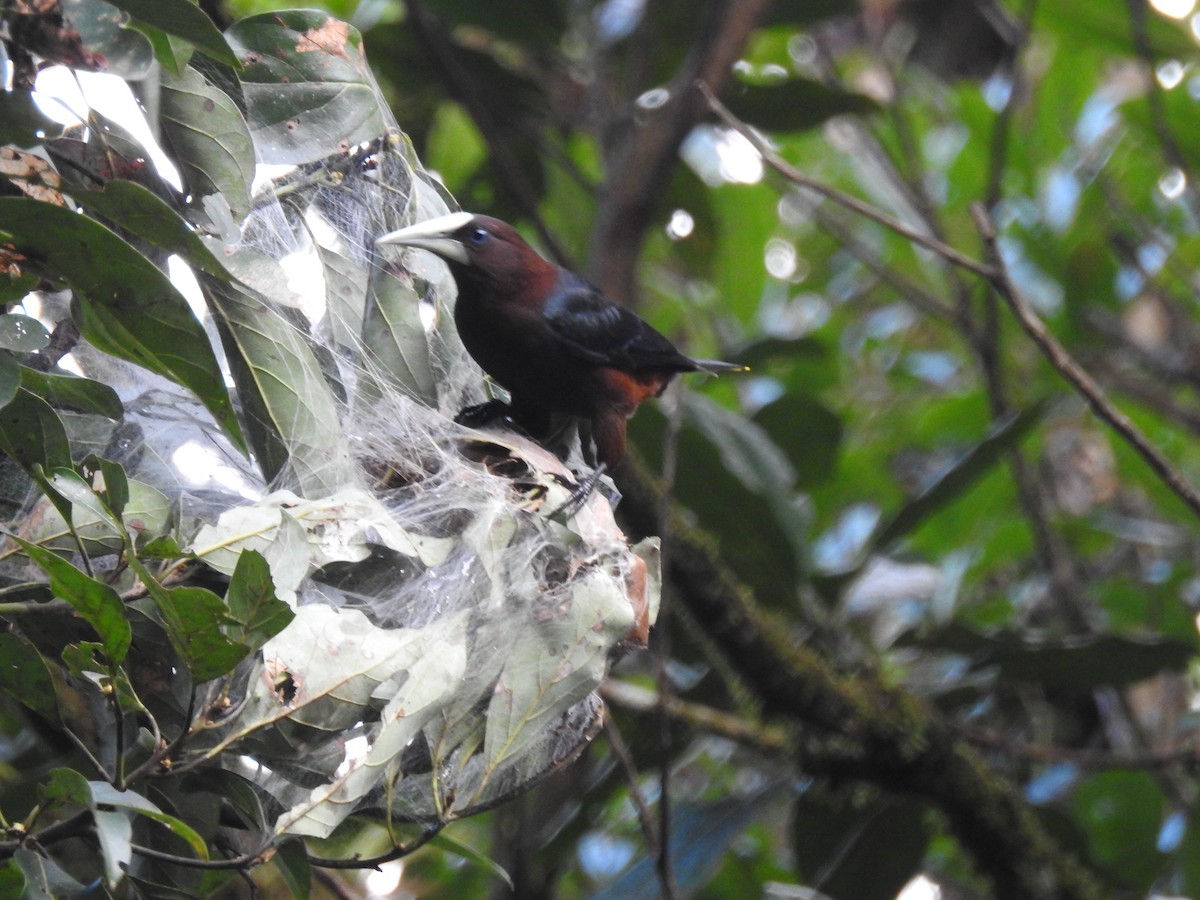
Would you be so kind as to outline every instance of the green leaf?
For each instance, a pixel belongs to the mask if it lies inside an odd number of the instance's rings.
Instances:
[[[249,127],[234,101],[225,93],[211,84],[193,68],[186,68],[181,75],[164,77],[162,87],[162,127],[189,191],[196,200],[216,193],[226,200],[236,221],[241,221],[249,213],[250,191],[255,169],[255,153]]]
[[[97,806],[109,806],[119,809],[128,809],[139,815],[161,823],[186,842],[200,859],[207,860],[209,856],[206,843],[192,827],[174,816],[164,813],[153,803],[143,796],[131,790],[120,791],[106,782],[90,781],[89,785],[91,793],[91,802]]]
[[[91,680],[97,675],[101,676],[101,686],[103,690],[114,692],[123,711],[129,713],[141,713],[147,711],[121,666],[112,663],[101,657],[103,646],[95,642],[84,641],[77,644],[68,645],[62,652],[62,660],[70,675],[78,678]]]
[[[135,182],[123,179],[110,180],[100,191],[73,191],[71,195],[85,211],[100,214],[114,226],[138,236],[156,248],[170,254],[177,254],[193,267],[217,277],[227,279],[231,277],[225,268],[178,212],[150,190]],[[197,118],[209,128],[213,115],[201,116],[197,110]]]
[[[388,382],[389,386],[397,386],[426,406],[437,407],[437,391],[430,359],[429,344],[419,310],[420,300],[411,279],[378,268],[371,273],[362,336],[368,352],[381,371],[391,376]]]
[[[25,389],[19,389],[11,401],[0,409],[0,450],[16,461],[29,474],[36,465],[48,470],[57,467],[68,467],[72,464],[70,448],[62,421],[46,402]]]
[[[46,373],[27,367],[20,367],[20,384],[55,408],[95,414],[118,420],[124,417],[124,407],[117,393],[109,386],[104,383],[66,373]]]
[[[256,294],[203,276],[199,280],[217,321],[246,416],[247,431],[264,475],[270,480],[287,471],[304,493],[316,497],[333,491],[344,479],[344,466],[348,457],[341,428],[339,410],[312,350],[294,326]]]
[[[38,794],[43,803],[68,804],[78,806],[87,807],[91,798],[91,794],[87,779],[76,770],[58,766],[50,771],[46,780],[39,785]]]
[[[426,146],[423,161],[426,168],[436,171],[451,192],[458,192],[466,188],[471,178],[488,157],[488,145],[465,109],[455,102],[447,101],[439,106],[426,139]]]
[[[151,44],[155,58],[163,68],[164,72],[170,75],[178,75],[182,73],[193,56],[195,47],[192,43],[173,36],[160,29],[134,19],[129,26],[143,34]]]
[[[171,35],[182,38],[210,57],[231,66],[237,66],[237,59],[212,21],[197,5],[187,0],[106,0],[111,4]]]
[[[46,117],[33,100],[31,91],[15,89],[0,92],[0,145],[15,145],[21,147],[30,147],[49,137],[57,136],[62,130],[62,125]]]
[[[51,552],[10,534],[10,539],[16,542],[36,565],[49,576],[51,589],[55,596],[68,602],[93,628],[103,643],[105,654],[113,664],[119,664],[124,658],[131,642],[132,634],[121,598],[112,587],[86,575],[70,563]]]
[[[82,511],[88,522],[101,526],[125,543],[125,530],[119,515],[112,509],[103,493],[107,487],[104,482],[104,474],[90,484],[73,469],[60,468],[53,471],[47,484],[54,492],[71,503],[72,510],[69,522],[76,526],[80,520],[78,512]],[[128,485],[123,472],[119,466],[113,476],[115,480],[116,499],[123,504],[128,497]]]
[[[118,464],[94,455],[90,455],[80,463],[80,473],[112,513],[120,520],[130,497],[129,483],[124,469]]]
[[[267,162],[301,164],[323,158],[339,146],[351,146],[384,134],[386,123],[376,97],[376,88],[362,49],[361,37],[356,29],[321,12],[309,10],[289,10],[248,17],[231,26],[226,35],[244,67],[241,78],[248,107],[249,126],[261,159]]]
[[[21,376],[22,368],[11,354],[0,350],[0,410],[16,397],[17,390],[21,385]]]
[[[757,128],[778,132],[802,131],[816,127],[834,116],[847,114],[866,115],[879,111],[879,105],[866,96],[828,87],[817,81],[798,77],[793,77],[780,83],[757,85],[743,83],[730,86],[726,106],[740,119]]]
[[[244,441],[215,356],[204,331],[178,290],[160,270],[108,229],[98,223],[60,207],[23,198],[0,198],[0,219],[20,250],[51,273],[65,278],[78,294],[72,307],[82,334],[98,349],[136,363],[191,389],[202,401],[237,447],[244,448]]]
[[[307,849],[303,840],[291,839],[279,842],[273,861],[287,887],[288,895],[298,900],[306,900],[310,897],[312,885],[312,876]]]
[[[226,596],[230,614],[239,626],[230,630],[230,638],[246,645],[252,650],[258,649],[270,638],[282,631],[295,615],[290,606],[277,598],[268,563],[261,553],[247,548],[240,553]]]
[[[26,897],[27,880],[18,862],[11,858],[0,867],[0,896],[19,898]]]
[[[34,646],[16,631],[0,632],[0,687],[21,703],[53,722],[59,722],[59,710],[52,677],[46,661]]]
[[[48,346],[50,337],[45,327],[37,319],[16,313],[10,313],[0,317],[0,348],[19,353],[30,353]]]
[[[204,588],[190,586],[167,588],[160,584],[137,559],[130,559],[130,564],[147,589],[163,619],[168,638],[196,683],[208,681],[232,671],[251,651],[248,646],[232,640],[224,632],[224,627],[235,623],[221,597]]]
[[[144,559],[151,558],[155,559],[172,560],[184,558],[190,555],[187,551],[182,550],[177,540],[169,536],[159,536],[151,540],[142,547],[138,555]]]
[[[506,885],[510,891],[515,891],[515,886],[512,878],[506,869],[495,860],[480,850],[454,837],[445,831],[440,831],[431,843],[450,853],[473,862]]]
[[[885,549],[914,530],[926,519],[964,493],[981,477],[1003,461],[1005,455],[1025,438],[1044,415],[1045,405],[1039,403],[999,423],[988,436],[973,447],[919,495],[906,505],[877,533],[872,543],[876,549]]]

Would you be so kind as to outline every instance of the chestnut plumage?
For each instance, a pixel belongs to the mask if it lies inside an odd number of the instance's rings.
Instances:
[[[698,371],[713,374],[745,370],[739,365],[684,356],[668,339],[635,314],[608,299],[593,283],[542,258],[510,225],[490,217],[461,212],[429,220],[382,236],[377,243],[418,247],[435,253],[447,262],[459,289],[454,318],[463,344],[480,366],[511,395],[511,416],[534,436],[543,436],[557,414],[567,414],[589,421],[598,460],[612,469],[624,456],[627,420],[645,399],[659,395],[676,373]]]

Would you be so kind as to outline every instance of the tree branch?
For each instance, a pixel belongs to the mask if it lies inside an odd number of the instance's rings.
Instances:
[[[591,250],[587,268],[590,278],[613,299],[627,303],[633,295],[633,278],[645,232],[670,179],[681,143],[705,113],[704,101],[692,88],[697,79],[720,89],[770,0],[718,0],[703,6],[708,13],[686,59],[667,87],[668,100],[654,112],[643,111],[606,159],[605,178],[597,194],[601,199],[595,218],[589,243]]]
[[[996,897],[1029,900],[1085,900],[1105,895],[1086,868],[1054,841],[1011,783],[989,771],[975,751],[961,743],[937,714],[911,695],[868,676],[844,677],[808,648],[799,645],[791,631],[759,610],[749,590],[721,565],[709,539],[675,514],[671,525],[674,551],[668,574],[678,588],[677,598],[706,626],[712,638],[732,664],[761,695],[766,715],[801,724],[797,759],[806,772],[827,777],[856,779],[896,792],[917,795],[943,811],[962,844],[992,880]],[[619,509],[626,528],[637,538],[656,529],[660,491],[652,479],[631,457],[615,474],[624,499]]]
[[[978,229],[986,244],[993,264],[994,274],[987,279],[1010,308],[1025,331],[1059,373],[1071,383],[1097,416],[1108,425],[1140,455],[1160,478],[1191,510],[1196,516],[1200,518],[1200,495],[1174,465],[1126,415],[1115,407],[1089,373],[1080,366],[1046,326],[1012,283],[997,245],[997,234],[994,222],[982,204],[973,204],[972,214]]]

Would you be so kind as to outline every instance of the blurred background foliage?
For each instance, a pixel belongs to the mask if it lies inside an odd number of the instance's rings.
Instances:
[[[998,246],[1014,289],[1186,482],[1200,485],[1200,317],[1196,316],[1200,227],[1200,74],[1194,68],[1200,17],[1186,0],[971,0],[769,2],[351,0],[322,7],[355,26],[398,123],[462,207],[512,220],[548,255],[583,272],[692,352],[749,363],[749,377],[688,385],[630,423],[636,458],[617,473],[627,530],[657,532],[662,487],[682,513],[666,536],[667,602],[654,651],[627,656],[605,690],[613,723],[578,763],[506,806],[452,826],[447,839],[394,864],[370,883],[340,872],[316,877],[312,896],[375,892],[418,897],[651,897],[675,889],[680,896],[865,899],[1030,896],[1031,870],[1049,873],[1039,896],[1200,896],[1194,660],[1200,581],[1196,512],[1096,415],[1021,329],[990,283],[912,241],[930,236],[981,262],[989,259],[970,207],[984,203],[999,229]],[[853,195],[896,218],[907,234],[886,228],[770,170],[742,136],[718,123],[692,84],[699,77],[804,175]],[[821,691],[828,685],[913,717],[914,748],[890,739],[844,751]],[[754,659],[708,605],[734,599],[763,614],[750,624],[804,656]],[[999,796],[1024,809],[1012,834],[971,831],[961,808]],[[292,4],[229,0],[201,4],[218,25]],[[791,665],[811,691],[788,699],[756,666]],[[252,873],[263,896],[291,891],[268,865]],[[664,830],[669,836],[670,877],[654,861]],[[949,755],[987,767],[965,777]],[[991,859],[988,844],[1026,851]]]

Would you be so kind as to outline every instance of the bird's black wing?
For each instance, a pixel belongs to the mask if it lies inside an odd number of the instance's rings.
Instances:
[[[691,361],[680,353],[668,339],[633,313],[607,299],[596,286],[568,272],[564,272],[551,296],[546,302],[543,313],[549,326],[570,352],[589,363],[633,371],[644,369],[690,369]]]

